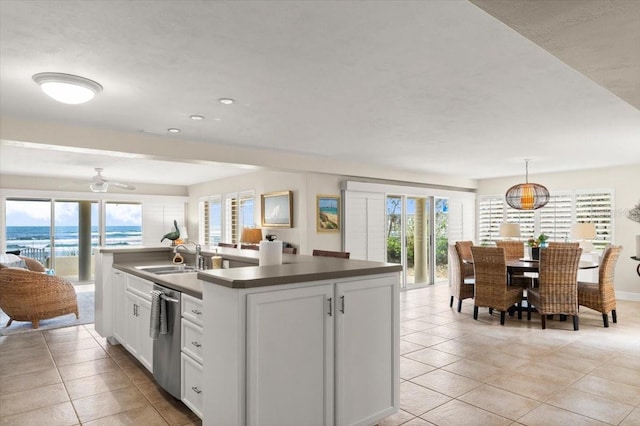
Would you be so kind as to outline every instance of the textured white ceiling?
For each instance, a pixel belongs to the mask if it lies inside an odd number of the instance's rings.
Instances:
[[[0,5],[0,113],[6,117],[79,126],[139,136],[144,131],[164,133],[168,127],[182,128],[180,139],[201,143],[204,148],[243,147],[318,156],[321,163],[346,159],[379,167],[427,174],[440,173],[474,179],[523,174],[523,158],[532,158],[531,169],[538,173],[640,163],[640,111],[467,1],[381,2],[260,1],[242,2],[162,1],[2,1]],[[44,96],[30,76],[47,70],[82,75],[102,83],[104,91],[90,103],[80,106],[61,105]],[[30,169],[52,175],[73,169],[74,161],[83,162],[83,176],[114,156],[76,157],[32,149],[28,154]],[[153,162],[153,147],[146,147],[146,157],[130,159],[125,168],[117,168],[122,160],[103,166],[112,178],[161,183],[164,166]],[[14,145],[2,144],[1,173],[27,174]],[[199,174],[182,180],[186,184],[210,180],[209,176]],[[237,103],[227,107],[217,101],[221,97],[235,98]],[[204,122],[189,121],[189,114],[205,115]],[[177,173],[184,166],[196,170],[191,162],[173,165]],[[135,180],[124,176],[133,167],[137,173]],[[25,141],[3,132],[2,139]],[[607,37],[607,28],[600,28],[601,37]]]

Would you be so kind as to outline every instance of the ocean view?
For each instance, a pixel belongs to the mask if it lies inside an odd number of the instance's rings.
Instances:
[[[7,251],[29,248],[45,249],[46,253],[51,251],[50,228],[49,226],[6,226],[6,237]],[[54,239],[55,243],[55,254],[58,256],[73,256],[78,254],[78,226],[56,226]],[[137,226],[107,226],[105,246],[137,245],[141,244],[142,240],[141,233],[141,227]],[[99,241],[98,226],[93,226],[91,234],[91,242],[92,246],[97,246]]]

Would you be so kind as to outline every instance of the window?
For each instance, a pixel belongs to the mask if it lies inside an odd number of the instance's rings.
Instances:
[[[597,236],[593,246],[600,248],[612,243],[613,221],[613,192],[609,190],[583,190],[579,191],[553,193],[548,204],[543,208],[533,211],[522,211],[513,209],[507,206],[503,196],[487,196],[479,198],[478,227],[478,238],[481,243],[488,243],[500,239],[499,234],[500,223],[506,221],[521,224],[521,239],[533,238],[541,233],[549,235],[549,241],[563,241],[571,239],[571,229],[573,224],[581,222],[591,222],[596,224]]]
[[[199,207],[199,214],[200,232],[199,241],[203,241],[205,244],[214,245],[222,241],[222,202],[220,196],[213,196],[201,201]]]
[[[504,212],[506,204],[505,205],[504,197],[497,197],[486,197],[479,200],[478,231],[478,241],[482,244],[498,240],[500,225],[504,220]]]
[[[210,245],[214,245],[220,242],[234,243],[238,243],[243,228],[246,227],[254,228],[255,224],[254,191],[246,191],[239,193],[225,194],[224,197],[218,195],[209,197],[200,201],[199,209],[200,237],[202,241],[206,241]]]
[[[576,194],[576,222],[591,222],[596,224],[596,239],[593,243],[596,248],[602,248],[608,244],[612,244],[613,222],[613,207],[612,192],[606,191],[580,192]]]

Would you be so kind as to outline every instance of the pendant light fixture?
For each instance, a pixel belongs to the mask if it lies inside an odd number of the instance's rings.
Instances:
[[[513,208],[519,210],[534,210],[543,207],[548,203],[550,196],[548,189],[542,185],[528,182],[528,159],[525,159],[526,169],[526,176],[525,183],[521,184],[515,185],[508,189],[505,196],[507,204]]]

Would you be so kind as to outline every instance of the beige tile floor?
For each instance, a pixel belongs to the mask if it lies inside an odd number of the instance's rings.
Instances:
[[[46,331],[36,331],[0,337],[0,425],[40,426],[59,425],[201,425],[200,420],[184,405],[155,385],[152,377],[144,367],[119,345],[110,345],[94,331],[93,324]]]
[[[380,422],[379,426],[412,425],[640,425],[640,302],[618,301],[618,323],[604,329],[600,313],[584,308],[580,309],[580,331],[573,331],[572,321],[547,320],[547,329],[542,331],[539,315],[533,314],[531,322],[508,316],[505,326],[499,325],[499,313],[490,314],[481,307],[478,321],[473,320],[473,300],[464,300],[461,314],[449,307],[449,288],[445,285],[401,292],[401,317],[400,412]]]
[[[401,293],[401,377],[400,412],[380,422],[380,426],[405,425],[640,425],[640,303],[618,301],[618,323],[603,329],[600,314],[586,309],[581,311],[579,332],[572,331],[572,322],[548,321],[546,330],[541,330],[539,316],[534,314],[531,322],[508,316],[505,327],[499,326],[499,314],[489,315],[486,309],[481,309],[478,322],[472,319],[472,301],[464,300],[461,314],[450,308],[448,286],[436,286]],[[47,331],[39,331],[0,337],[0,425],[189,425],[202,423],[185,406],[157,387],[146,370],[121,347],[108,345],[90,325]]]

